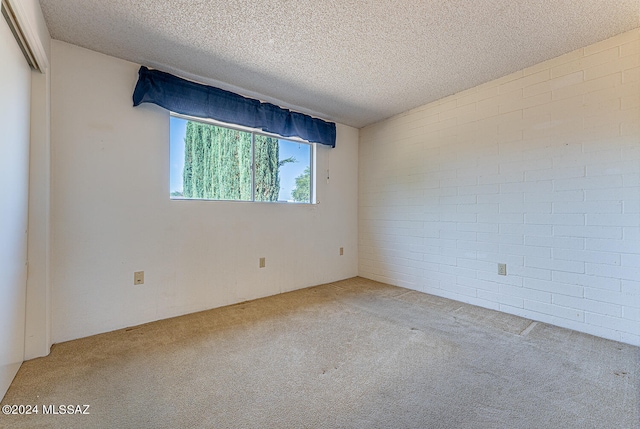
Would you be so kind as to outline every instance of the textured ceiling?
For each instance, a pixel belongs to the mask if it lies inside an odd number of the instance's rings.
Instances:
[[[147,66],[156,68],[355,127],[363,126],[640,26],[640,0],[237,0],[39,0],[53,38]]]

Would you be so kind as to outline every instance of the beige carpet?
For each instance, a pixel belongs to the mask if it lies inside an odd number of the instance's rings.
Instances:
[[[48,357],[25,362],[1,404],[39,405],[39,415],[0,415],[0,428],[539,428],[639,428],[639,348],[479,308],[359,278],[339,282],[55,345]],[[42,405],[86,405],[90,415],[43,415]]]

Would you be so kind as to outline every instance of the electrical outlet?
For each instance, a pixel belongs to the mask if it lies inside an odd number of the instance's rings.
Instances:
[[[340,256],[344,255],[344,248],[342,247],[340,247],[339,252]]]
[[[137,271],[139,272],[134,272],[134,285],[137,285],[144,284],[144,271]]]
[[[498,263],[498,275],[502,275],[505,276],[507,275],[507,271],[506,264],[502,263]]]
[[[266,265],[266,259],[265,257],[261,257],[259,260],[259,266],[260,268],[264,268]]]

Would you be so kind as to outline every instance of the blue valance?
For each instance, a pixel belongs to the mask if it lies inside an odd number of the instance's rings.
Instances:
[[[291,111],[272,104],[249,98],[217,88],[196,83],[156,70],[150,70],[142,65],[139,71],[139,77],[133,95],[133,106],[147,102],[156,104],[173,112],[196,117],[213,119],[228,123],[259,129],[285,137],[296,136],[308,141],[335,147],[336,135],[336,124],[300,113]]]

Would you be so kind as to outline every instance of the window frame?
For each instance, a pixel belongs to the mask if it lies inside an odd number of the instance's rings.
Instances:
[[[170,111],[170,117],[221,127],[237,131],[251,133],[251,200],[237,200],[217,199],[176,197],[170,196],[170,200],[193,201],[235,202],[254,203],[268,203],[298,205],[315,205],[319,202],[316,199],[316,179],[315,175],[316,169],[317,143],[310,142],[298,137],[284,137],[274,133],[270,133],[259,129],[224,122],[208,118],[195,117]],[[309,202],[281,201],[257,201],[255,198],[256,194],[255,171],[255,136],[258,135],[301,144],[309,145],[309,159],[310,181],[309,185],[310,189]]]

